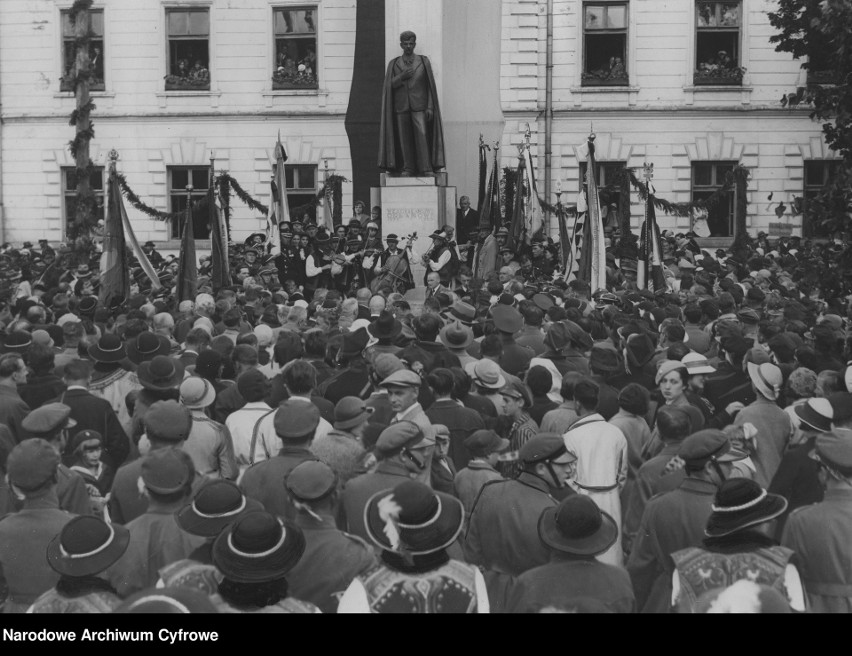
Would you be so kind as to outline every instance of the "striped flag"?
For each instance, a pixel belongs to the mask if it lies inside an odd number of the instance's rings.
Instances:
[[[656,219],[654,203],[654,198],[649,187],[649,191],[645,204],[645,218],[640,233],[639,249],[637,273],[637,288],[653,291],[666,288],[665,279],[662,268],[662,252],[660,231]]]
[[[543,212],[537,190],[534,169],[529,147],[524,149],[524,156],[527,180],[527,186],[529,194],[529,199],[526,206],[527,210],[526,222],[527,234],[527,241],[531,242],[533,237],[543,228]]]
[[[509,230],[509,234],[506,245],[514,250],[519,251],[524,242],[525,218],[524,208],[525,206],[525,177],[524,173],[525,161],[523,157],[520,157],[518,163],[515,179],[515,191],[511,224]]]
[[[574,236],[576,231],[577,215],[574,216],[574,228],[569,232],[567,221],[568,221],[564,208],[560,208],[558,217],[560,240],[560,247],[562,259],[562,277],[565,282],[569,282],[575,279],[578,266],[578,258]]]
[[[498,150],[495,149],[494,159],[491,172],[486,189],[485,196],[480,214],[480,228],[485,227],[493,229],[499,226],[501,222],[500,211],[500,186],[498,172]]]
[[[318,215],[317,219],[318,227],[325,227],[330,232],[333,225],[332,202],[332,191],[331,186],[326,179],[324,187],[324,195],[322,203],[322,213]]]
[[[227,228],[224,213],[224,204],[222,200],[222,187],[219,185],[218,192],[214,189],[215,185],[211,185],[208,194],[208,208],[211,233],[211,245],[212,275],[211,284],[214,291],[231,285],[230,266],[229,261]],[[219,203],[216,202],[217,193],[219,197]]]
[[[109,307],[115,298],[128,299],[130,294],[130,264],[127,257],[128,245],[152,284],[153,290],[159,290],[162,286],[154,269],[138,242],[133,231],[125,210],[120,187],[113,164],[111,164],[107,192],[106,215],[104,225],[104,237],[100,262],[100,278],[99,299],[104,306]]]
[[[591,135],[586,146],[587,171],[586,198],[586,213],[583,225],[583,238],[580,253],[580,259],[577,277],[588,282],[593,293],[600,289],[606,289],[606,267],[605,238],[601,212],[599,196],[595,173],[594,142],[594,135]]]
[[[283,221],[290,222],[289,206],[287,202],[285,164],[288,158],[286,151],[281,141],[279,132],[274,151],[276,161],[271,184],[271,201],[269,206],[266,231],[268,252],[273,255],[281,254],[279,223]]]

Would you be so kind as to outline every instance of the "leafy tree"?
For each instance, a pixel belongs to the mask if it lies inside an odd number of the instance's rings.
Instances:
[[[805,220],[831,230],[848,229],[852,220],[852,119],[852,12],[852,0],[778,0],[777,11],[769,12],[770,24],[779,31],[769,39],[776,45],[776,51],[791,53],[796,60],[803,59],[802,68],[809,72],[808,86],[786,95],[782,100],[784,105],[806,102],[813,106],[812,119],[822,121],[824,137],[828,146],[839,153],[843,162],[833,180],[829,181],[818,198],[808,203]]]

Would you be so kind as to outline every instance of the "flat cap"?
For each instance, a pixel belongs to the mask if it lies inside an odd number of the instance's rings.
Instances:
[[[22,420],[21,425],[24,430],[33,435],[50,435],[62,428],[70,428],[76,425],[76,421],[70,418],[71,408],[65,404],[59,403],[48,403],[33,410]]]
[[[813,457],[844,476],[852,476],[852,432],[845,430],[840,431],[822,433],[816,439]]]
[[[304,461],[292,469],[285,479],[285,486],[289,493],[298,500],[309,501],[316,501],[326,496],[336,488],[338,480],[337,476],[330,466],[319,460]]]
[[[419,375],[412,371],[407,369],[402,369],[391,374],[380,383],[381,387],[395,386],[402,387],[420,387],[422,381]]]
[[[144,425],[149,435],[149,439],[153,434],[154,438],[167,441],[178,442],[188,438],[192,425],[193,420],[189,409],[178,402],[173,400],[156,401],[146,412],[143,418]]]
[[[388,457],[400,452],[404,448],[409,448],[417,444],[423,440],[424,436],[420,427],[413,422],[407,421],[400,421],[385,428],[379,436],[375,446],[376,453],[381,457]]]
[[[511,398],[524,400],[524,407],[530,407],[533,402],[531,393],[527,385],[517,380],[508,381],[506,385],[501,388],[500,394]]]
[[[491,430],[481,429],[474,432],[464,439],[463,443],[468,452],[475,457],[485,457],[493,453],[498,453],[506,450],[510,444],[509,440],[500,437],[495,431]]]
[[[744,307],[738,311],[736,316],[742,323],[751,324],[759,324],[760,318],[756,311],[749,307]]]
[[[493,308],[491,312],[494,325],[499,331],[509,333],[514,333],[523,328],[523,318],[519,311],[509,305],[499,304]]]
[[[554,461],[561,460],[566,463],[576,461],[578,456],[567,450],[562,435],[555,433],[540,433],[529,440],[521,447],[519,454],[519,460],[528,464],[535,464],[541,462]]]
[[[743,459],[746,455],[737,451],[732,453],[730,440],[723,431],[716,429],[704,429],[686,437],[681,444],[678,454],[684,461],[694,467],[701,467],[712,459],[721,462],[729,462]]]
[[[40,487],[54,475],[60,462],[59,456],[53,447],[45,440],[38,438],[33,438],[25,440],[13,448],[7,459],[6,468],[9,481],[17,487],[25,491],[34,490]]]
[[[281,404],[274,415],[274,428],[278,437],[285,441],[290,439],[299,441],[314,433],[321,419],[319,409],[312,403],[289,399]]]

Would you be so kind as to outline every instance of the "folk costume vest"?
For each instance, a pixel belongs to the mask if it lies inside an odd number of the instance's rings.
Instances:
[[[717,588],[725,588],[737,581],[744,579],[767,585],[778,591],[786,598],[785,582],[785,570],[794,552],[788,548],[777,546],[770,546],[743,553],[716,553],[693,547],[674,552],[672,556],[676,566],[681,588],[680,596],[677,602],[677,613],[694,613],[697,600],[704,593]]]
[[[420,574],[412,574],[392,569],[385,565],[379,564],[363,575],[362,580],[372,613],[475,613],[477,609],[477,598],[475,584],[475,567],[455,560],[449,560],[447,563],[435,570]]]

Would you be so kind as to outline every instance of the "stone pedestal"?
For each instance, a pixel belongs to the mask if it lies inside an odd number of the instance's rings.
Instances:
[[[432,177],[386,177],[382,175],[382,187],[371,188],[371,206],[380,205],[382,212],[382,235],[397,234],[401,241],[400,247],[406,245],[402,242],[407,236],[417,232],[418,238],[415,247],[420,256],[431,246],[430,235],[445,224],[455,225],[456,188],[436,185],[437,180]],[[413,304],[421,304],[426,292],[423,282],[426,271],[418,257],[411,265],[416,288],[408,292],[406,298]]]

